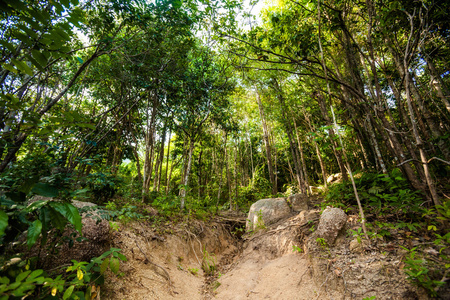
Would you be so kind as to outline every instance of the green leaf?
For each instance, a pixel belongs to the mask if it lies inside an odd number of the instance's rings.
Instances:
[[[38,69],[41,71],[44,69],[32,56],[28,55],[24,56]]]
[[[29,205],[25,210],[26,213],[30,213],[36,210],[38,210],[42,208],[44,206],[50,201],[48,200],[38,200]]]
[[[24,280],[31,272],[31,270],[30,270],[23,272],[18,275],[17,274],[16,281],[16,282],[20,282]]]
[[[8,64],[2,64],[2,68],[14,73],[17,74],[18,72],[12,65]]]
[[[19,61],[15,59],[11,59],[11,61],[17,68],[18,69],[23,72],[30,76],[34,75],[32,70],[25,62]]]
[[[0,45],[1,45],[6,48],[11,52],[15,52],[15,48],[13,44],[12,46],[12,44],[2,40],[1,42],[0,40]]]
[[[118,259],[114,257],[113,256],[110,260],[110,268],[113,273],[117,274],[119,270],[120,264],[120,263],[119,259]]]
[[[67,41],[71,40],[71,39],[70,35],[61,28],[56,28],[55,31],[63,40]]]
[[[107,257],[102,263],[100,266],[100,274],[103,274],[106,270],[109,264],[109,260]]]
[[[10,0],[8,1],[4,1],[7,2],[9,6],[10,6],[16,10],[19,11],[23,11],[27,10],[27,5],[22,2],[23,1],[14,0]]]
[[[52,207],[57,211],[63,215],[70,223],[74,225],[75,229],[81,234],[82,223],[81,222],[81,217],[76,207],[68,203],[55,202],[51,202],[50,205]]]
[[[17,26],[17,27],[24,31],[28,36],[34,39],[36,39],[38,37],[36,33],[32,30],[21,24],[20,24],[18,25]]]
[[[36,19],[36,20],[40,22],[44,25],[46,25],[48,21],[48,19],[45,13],[44,12],[40,12],[36,10],[32,9],[29,10],[30,15]]]
[[[64,218],[64,216],[53,208],[50,208],[49,212],[50,212],[51,221],[54,227],[61,231],[64,230],[65,227],[67,223],[67,219]]]
[[[59,3],[55,1],[55,2],[52,3],[55,8],[55,12],[59,15],[62,15],[60,14],[64,11],[64,7]]]
[[[33,192],[39,195],[47,197],[57,197],[59,193],[59,190],[47,183],[38,183],[33,187],[32,192]]]
[[[0,277],[0,284],[9,284],[10,282],[9,278],[7,277]]]
[[[13,36],[21,41],[28,46],[32,46],[32,40],[25,34],[18,30],[14,30],[12,33]]]
[[[47,63],[47,58],[44,54],[39,51],[34,49],[34,50],[31,51],[33,57],[43,68],[46,67]]]
[[[36,270],[35,270],[28,276],[27,281],[30,281],[34,279],[43,273],[43,270],[42,269],[38,269]]]
[[[118,253],[118,258],[123,261],[127,261],[127,260],[126,256],[121,253]]]
[[[40,220],[35,220],[32,224],[28,229],[27,244],[30,249],[34,244],[35,244],[41,233],[42,229],[42,224]]]
[[[69,298],[72,294],[75,287],[76,286],[72,285],[64,292],[63,296],[63,300],[65,300]]]
[[[1,237],[4,233],[8,225],[8,217],[6,213],[2,210],[0,210],[0,235]]]

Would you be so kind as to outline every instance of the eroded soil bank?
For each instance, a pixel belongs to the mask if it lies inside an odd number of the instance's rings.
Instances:
[[[194,221],[171,224],[162,224],[156,228],[144,222],[130,222],[114,233],[111,246],[120,248],[129,260],[121,266],[122,276],[119,278],[109,277],[102,292],[102,298],[107,299],[321,299],[362,299],[374,296],[378,299],[428,299],[425,292],[413,286],[407,281],[402,268],[402,252],[396,250],[380,253],[374,245],[355,245],[353,238],[341,234],[334,247],[321,247],[308,240],[319,221],[319,210],[311,210],[288,217],[268,227],[240,237],[234,233],[239,233],[246,216],[234,215],[223,215],[206,222]],[[346,225],[346,229],[355,227],[351,215]],[[209,275],[203,270],[210,270]]]

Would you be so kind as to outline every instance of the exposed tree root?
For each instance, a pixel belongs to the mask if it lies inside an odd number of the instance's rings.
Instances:
[[[169,274],[165,268],[151,261],[144,252],[140,246],[137,240],[135,242],[138,248],[144,256],[147,262],[163,270],[166,276],[167,276],[166,279],[168,280],[169,286],[169,291],[172,296],[173,294],[173,285]]]

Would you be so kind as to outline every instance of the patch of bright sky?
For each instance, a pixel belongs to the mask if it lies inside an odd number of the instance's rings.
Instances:
[[[249,29],[253,26],[258,25],[261,21],[261,13],[263,10],[273,6],[277,6],[281,0],[261,0],[257,1],[253,0],[245,0],[244,3],[244,12],[245,12],[254,16],[253,20],[249,18],[242,20],[243,25],[244,28]]]

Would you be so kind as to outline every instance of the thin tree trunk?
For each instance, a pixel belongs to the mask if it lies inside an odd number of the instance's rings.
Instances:
[[[225,154],[224,152],[225,158],[226,174],[228,191],[229,209],[231,212],[232,208],[232,197],[231,182],[231,178],[229,165],[228,148],[226,144],[225,147]]]
[[[326,170],[320,150],[316,140],[314,139],[313,138],[313,142],[315,146],[316,154],[318,158],[321,169],[321,171],[323,179],[324,187],[327,188],[327,174]],[[311,132],[315,132],[315,129],[313,128],[308,116],[304,110],[303,109],[303,114],[306,120],[311,131]]]
[[[219,164],[218,162],[219,169],[218,171],[219,175],[218,192],[216,206],[216,212],[218,212],[218,208],[220,200],[221,194],[221,190],[223,182],[223,164],[225,163],[225,159],[220,160],[219,156],[218,154]],[[227,145],[227,133],[225,133],[224,140],[224,153],[225,153]],[[224,156],[225,158],[225,155]]]
[[[296,175],[300,190],[302,194],[306,194],[307,189],[305,183],[301,165],[300,160],[300,156],[298,152],[298,148],[295,145],[292,126],[289,120],[288,116],[288,112],[284,98],[280,87],[277,80],[273,78],[274,87],[278,95],[277,94],[282,110],[282,114],[286,132],[288,137],[291,153],[293,160],[294,168],[296,172]]]
[[[189,186],[189,177],[191,169],[193,152],[194,150],[194,146],[195,140],[194,142],[194,137],[189,137],[189,145],[188,158],[187,165],[184,177],[183,186],[180,191],[181,201],[181,210],[185,209],[185,205],[186,193]]]
[[[200,151],[198,159],[198,199],[200,200],[202,196],[202,159],[203,149],[201,141],[200,142]]]
[[[165,175],[166,183],[166,192],[169,185],[169,180],[168,176],[169,168],[170,150],[171,140],[171,135],[172,131],[169,129],[168,147],[167,151],[166,162],[166,171]]]
[[[272,186],[272,194],[276,194],[277,189],[276,184],[274,177],[272,158],[271,148],[269,138],[269,134],[267,126],[264,112],[259,93],[257,91],[256,93],[256,97],[262,124],[263,132],[264,136],[263,137],[264,142],[266,151],[266,155],[268,167],[269,175],[270,182]]]
[[[342,175],[342,177],[344,181],[348,181],[348,175],[343,162],[342,157],[342,151],[337,150],[337,147],[335,139],[336,135],[335,134],[335,129],[331,128],[330,127],[329,132],[332,148]],[[316,93],[316,97],[318,100],[319,105],[322,115],[323,118],[328,126],[332,126],[332,123],[329,117],[327,107],[326,109],[326,104],[321,93]]]
[[[296,123],[291,111],[291,118],[292,116],[295,131],[297,142],[300,155],[301,162],[303,170],[304,177],[305,179],[305,183],[308,191],[310,195],[312,195],[312,191],[311,187],[309,183],[307,170],[306,169],[306,165],[304,160],[304,156],[302,144],[301,144],[300,140]]]

